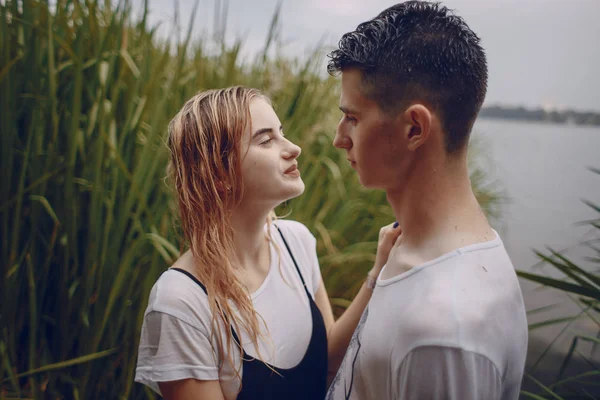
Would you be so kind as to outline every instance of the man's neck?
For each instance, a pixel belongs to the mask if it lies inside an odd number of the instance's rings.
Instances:
[[[460,247],[493,239],[494,235],[472,191],[466,160],[466,155],[451,159],[425,163],[429,168],[416,167],[409,180],[402,188],[387,191],[388,200],[402,229],[401,244],[404,248],[413,250],[427,259],[435,258]]]

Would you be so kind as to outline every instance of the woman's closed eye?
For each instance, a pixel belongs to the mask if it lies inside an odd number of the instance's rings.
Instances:
[[[271,134],[266,138],[264,139],[258,144],[262,145],[266,145],[265,146],[270,144],[275,140],[277,135]],[[285,136],[282,130],[280,130],[279,135],[280,137],[285,139]]]

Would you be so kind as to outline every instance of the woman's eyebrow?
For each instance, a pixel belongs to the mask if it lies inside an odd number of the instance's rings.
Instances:
[[[252,138],[265,133],[273,133],[273,129],[271,128],[262,128],[258,130],[252,135]],[[281,125],[280,124],[279,130],[282,131],[283,129]]]

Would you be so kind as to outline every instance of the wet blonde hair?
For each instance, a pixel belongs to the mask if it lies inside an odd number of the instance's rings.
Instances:
[[[220,325],[224,326],[224,341],[217,335],[218,357],[221,361],[226,358],[233,364],[232,355],[224,349],[232,349],[233,337],[230,326],[239,334],[243,329],[248,335],[257,350],[260,333],[258,317],[248,292],[235,275],[231,257],[235,254],[234,233],[231,223],[232,211],[240,204],[244,190],[242,181],[241,162],[244,153],[241,147],[244,131],[250,127],[250,102],[256,97],[271,102],[256,89],[237,86],[223,89],[203,91],[189,99],[168,125],[168,145],[171,155],[167,171],[177,197],[179,213],[185,242],[190,248],[193,256],[195,273],[206,289],[212,317],[212,335],[220,331]],[[267,220],[269,226],[267,237],[271,243],[270,226],[275,214],[271,212]],[[241,343],[236,344],[242,352]],[[235,375],[240,376],[238,367]]]

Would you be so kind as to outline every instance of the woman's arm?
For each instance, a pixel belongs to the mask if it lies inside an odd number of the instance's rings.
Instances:
[[[315,301],[317,305],[322,312],[327,331],[328,341],[328,379],[331,380],[334,376],[342,361],[355,329],[366,306],[371,298],[372,290],[366,287],[366,283],[362,285],[360,290],[352,302],[339,319],[335,321],[328,296],[322,281],[315,296]]]
[[[327,329],[328,343],[329,378],[333,378],[342,361],[353,334],[362,314],[372,295],[372,290],[367,287],[366,282],[362,285],[360,290],[350,305],[338,320],[335,321],[328,295],[322,280],[315,295],[315,301],[321,312]],[[387,260],[391,250],[394,244],[401,233],[401,229],[390,224],[384,227],[380,230],[377,254],[375,263],[372,269],[368,274],[371,278],[376,279]]]
[[[167,400],[202,400],[206,399],[217,400],[224,400],[224,398],[219,381],[217,380],[207,380],[186,379],[182,380],[165,382],[159,382],[158,384],[164,399]]]

